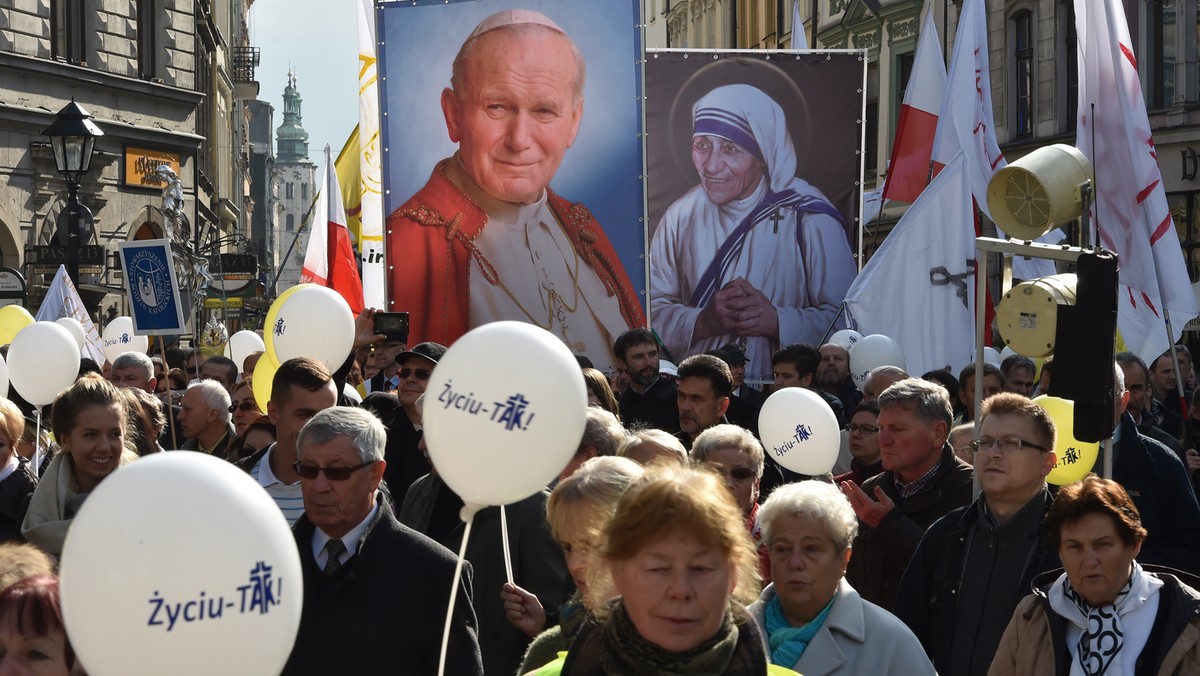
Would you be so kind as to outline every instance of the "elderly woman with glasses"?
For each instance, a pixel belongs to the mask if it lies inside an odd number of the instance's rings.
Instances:
[[[771,662],[807,675],[856,674],[860,673],[920,675],[936,673],[915,636],[902,622],[881,608],[861,598],[844,577],[858,523],[855,512],[837,487],[820,481],[804,481],[778,487],[762,506],[758,516],[769,552],[773,581],[749,609],[769,643]]]
[[[770,582],[770,568],[766,550],[761,541],[756,518],[758,508],[759,488],[764,469],[765,457],[762,445],[748,430],[733,424],[721,424],[706,429],[697,436],[690,451],[690,460],[713,470],[724,478],[726,486],[743,514],[747,527],[757,548],[761,575],[765,581]]]
[[[1065,570],[1021,601],[1007,626],[988,675],[1121,674],[1196,674],[1200,668],[1200,593],[1170,573],[1145,570],[1136,560],[1147,534],[1135,505],[1121,484],[1089,474],[1083,481],[1060,488],[1047,514],[1044,527],[1051,546],[1057,549]]]

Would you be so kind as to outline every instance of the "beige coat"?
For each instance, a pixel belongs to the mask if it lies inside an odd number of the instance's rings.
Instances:
[[[1035,593],[1025,597],[1018,606],[1002,638],[987,676],[1056,676],[1056,658],[1069,660],[1072,656],[1063,638],[1061,646],[1054,646],[1050,621],[1047,615],[1048,604],[1043,594]],[[1171,609],[1165,622],[1161,645],[1165,651],[1156,674],[1160,676],[1193,676],[1200,673],[1200,595],[1193,589],[1182,584],[1172,576],[1158,574],[1165,584],[1160,593],[1170,595]]]

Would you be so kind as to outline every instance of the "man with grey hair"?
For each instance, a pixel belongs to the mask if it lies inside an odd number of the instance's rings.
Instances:
[[[299,475],[306,511],[292,529],[301,560],[305,599],[296,640],[283,675],[388,673],[437,674],[442,634],[457,557],[446,548],[399,523],[379,491],[384,471],[385,428],[373,414],[358,408],[334,406],[316,413],[298,433],[295,469]],[[470,564],[465,564],[451,618],[446,673],[483,675],[472,596]],[[402,568],[411,585],[397,582],[396,571]]]
[[[579,129],[583,111],[584,60],[569,36],[545,15],[527,10],[503,10],[484,19],[468,36],[453,64],[451,86],[441,93],[441,106],[451,141],[459,144],[459,151],[436,165],[427,184],[387,218],[389,257],[406,262],[389,274],[390,297],[395,307],[410,312],[410,341],[435,341],[448,345],[472,327],[496,320],[516,320],[536,324],[560,337],[576,355],[587,354],[601,371],[614,368],[613,339],[630,328],[646,325],[642,305],[605,232],[584,206],[562,198],[548,187]]]
[[[155,376],[155,364],[152,358],[140,352],[124,352],[113,361],[110,379],[117,386],[138,389],[154,395],[159,380]],[[177,448],[185,438],[179,419],[180,406],[170,405],[166,412],[169,417],[157,441],[164,448]]]
[[[181,450],[199,451],[225,459],[228,445],[235,435],[234,427],[231,421],[231,399],[228,391],[216,380],[202,380],[190,384],[180,403],[179,420],[184,435],[188,439],[181,445]]]
[[[952,510],[969,504],[972,499],[972,468],[955,456],[947,440],[953,417],[948,393],[942,385],[917,378],[908,378],[891,385],[878,396],[880,412],[877,422],[883,472],[865,481],[861,488],[847,481],[840,486],[860,519],[860,528],[853,547],[854,553],[846,577],[864,598],[885,608],[891,608],[902,576],[926,529],[934,522]]]
[[[571,475],[585,462],[594,457],[616,455],[617,450],[626,437],[625,429],[614,414],[606,410],[594,407],[588,407],[584,433],[576,453],[559,475],[558,482]]]
[[[910,377],[905,370],[897,366],[884,365],[873,369],[865,379],[863,388],[864,400],[870,400],[877,399],[881,393],[893,384]]]

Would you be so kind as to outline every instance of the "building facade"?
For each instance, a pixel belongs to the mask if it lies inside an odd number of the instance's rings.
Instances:
[[[80,275],[81,292],[94,311],[104,304],[102,315],[124,314],[121,274],[111,263],[119,241],[165,236],[160,208],[163,185],[154,174],[158,165],[167,163],[181,178],[195,246],[227,239],[242,226],[245,193],[239,138],[242,112],[235,102],[235,90],[253,78],[252,68],[233,77],[233,52],[248,46],[244,12],[254,0],[0,0],[0,175],[0,264],[23,271],[30,289],[26,305],[35,312],[56,265],[29,261],[32,247],[50,242],[66,199],[66,181],[57,174],[49,142],[41,133],[71,99],[87,110],[105,135],[97,141],[90,169],[80,185],[80,201],[94,217],[94,230],[83,244],[102,246],[109,255],[100,272]]]

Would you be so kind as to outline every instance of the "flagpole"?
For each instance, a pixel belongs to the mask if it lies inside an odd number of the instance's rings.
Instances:
[[[172,413],[172,406],[171,385],[169,375],[169,368],[165,352],[165,342],[160,334],[155,336],[159,348],[164,367],[164,378],[166,382],[166,415],[170,432],[172,450],[179,448],[176,431],[175,417]]]

